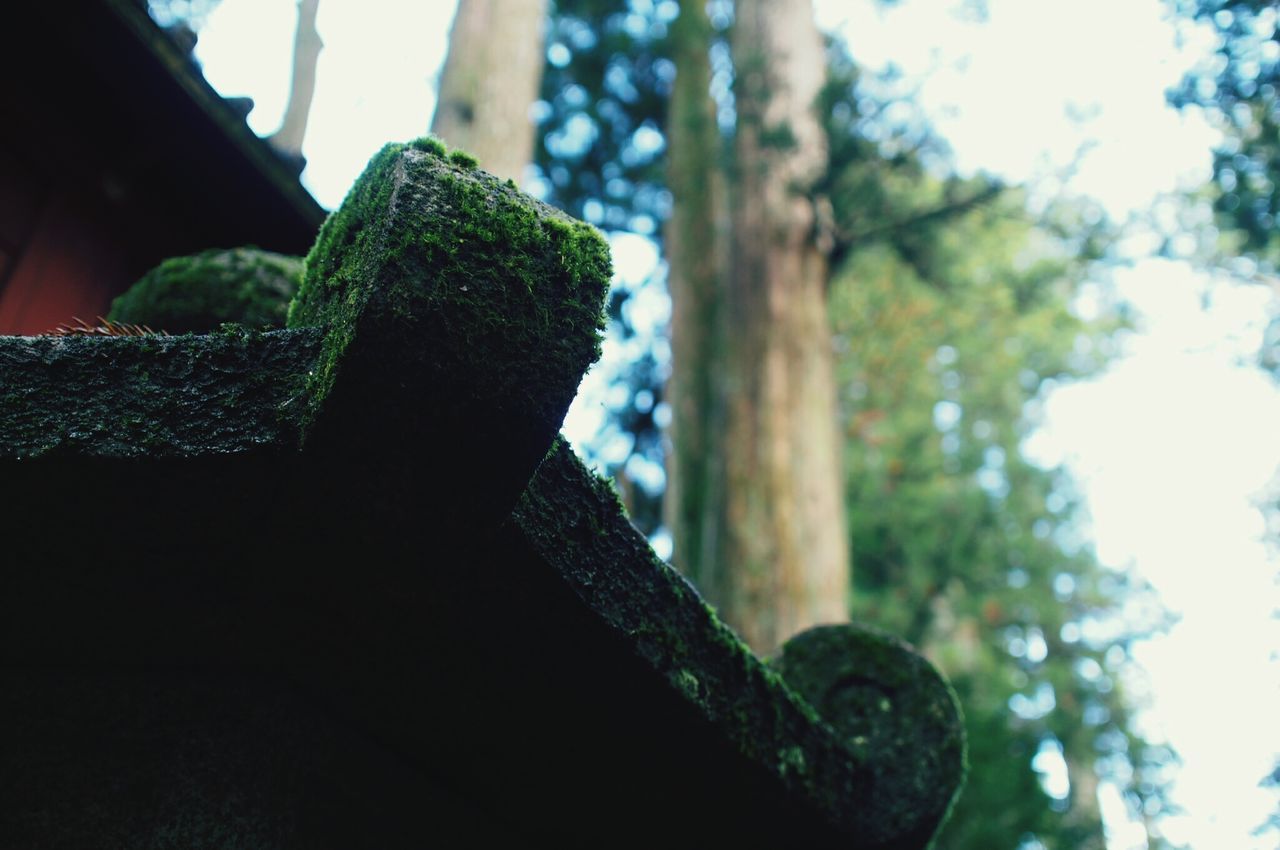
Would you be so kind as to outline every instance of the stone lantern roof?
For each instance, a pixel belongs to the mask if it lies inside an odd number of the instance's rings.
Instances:
[[[8,496],[0,513],[2,637],[0,832],[11,847],[225,847],[628,846],[926,847],[957,793],[965,771],[962,720],[951,689],[924,659],[894,638],[847,624],[802,633],[769,662],[756,658],[631,526],[610,486],[585,468],[556,433],[583,371],[598,354],[601,310],[611,274],[607,246],[597,231],[527,197],[431,140],[385,147],[321,231],[284,330],[180,335],[0,337],[0,471]]]

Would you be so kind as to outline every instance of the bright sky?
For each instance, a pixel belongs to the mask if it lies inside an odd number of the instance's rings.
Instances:
[[[1201,850],[1269,850],[1277,836],[1251,834],[1276,807],[1276,794],[1256,787],[1280,749],[1280,677],[1275,653],[1280,646],[1280,570],[1263,545],[1264,520],[1251,501],[1280,465],[1280,393],[1251,364],[1273,302],[1263,288],[1231,287],[1206,280],[1183,263],[1148,259],[1116,272],[1116,283],[1142,319],[1121,360],[1100,380],[1056,390],[1044,405],[1044,428],[1028,442],[1028,452],[1045,463],[1067,463],[1083,483],[1099,555],[1118,569],[1133,564],[1181,619],[1168,635],[1140,646],[1139,659],[1148,671],[1153,709],[1143,717],[1146,733],[1172,741],[1184,762],[1174,794],[1187,813],[1165,820],[1168,837]],[[892,61],[921,83],[921,100],[963,170],[985,170],[1017,181],[1061,173],[1089,146],[1066,190],[1097,197],[1117,221],[1152,207],[1158,197],[1207,178],[1213,133],[1203,122],[1168,109],[1163,95],[1206,43],[1195,40],[1180,54],[1160,0],[989,0],[989,20],[979,23],[946,13],[953,0],[908,0],[879,11],[868,0],[819,0],[819,20],[845,34],[857,59],[873,69]],[[428,126],[453,3],[415,0],[323,0],[318,25],[325,43],[305,151],[310,163],[303,180],[325,206],[335,206],[371,154],[385,142],[421,136]],[[293,0],[224,0],[202,33],[198,52],[208,77],[224,94],[249,94],[258,104],[249,122],[260,134],[274,132],[284,111],[295,13]],[[1113,793],[1103,789],[1112,850],[1144,847]],[[637,269],[655,261],[643,239],[615,241],[620,267]],[[1204,291],[1212,291],[1211,309],[1201,307]]]

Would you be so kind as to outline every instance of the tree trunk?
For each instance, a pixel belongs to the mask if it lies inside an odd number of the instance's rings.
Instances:
[[[1081,850],[1106,850],[1105,834],[1098,798],[1098,778],[1097,771],[1091,760],[1068,752],[1065,756],[1070,787],[1070,807],[1063,820],[1072,834],[1078,837],[1075,846]]]
[[[451,146],[462,148],[477,158],[481,168],[499,176],[519,181],[533,154],[534,128],[529,111],[538,94],[544,60],[543,39],[547,0],[460,0],[451,32],[447,57],[441,74],[438,101],[430,131]]]
[[[817,246],[814,204],[805,192],[826,165],[825,139],[813,106],[825,73],[824,49],[808,0],[739,0],[733,34],[737,127],[730,185],[730,257],[726,268],[704,273],[715,231],[672,220],[677,239],[672,251],[673,301],[674,501],[672,520],[677,560],[721,614],[759,652],[770,653],[791,635],[816,623],[845,620],[849,573],[841,456],[836,419],[833,354],[826,307],[827,259]],[[677,99],[698,97],[706,54],[678,50],[677,96],[673,103],[673,134],[699,125],[697,105]],[[695,201],[699,185],[710,188],[712,198],[701,202],[714,220],[714,183],[696,182],[698,170],[681,163],[682,138],[672,135],[673,177],[688,167],[686,184],[672,183],[677,208]],[[710,396],[701,416],[684,412]],[[714,291],[705,278],[719,279]]]
[[[671,32],[673,57],[678,69],[670,100],[668,126],[668,183],[675,202],[665,230],[669,290],[672,300],[672,370],[666,394],[672,409],[665,512],[673,538],[673,563],[707,592],[718,584],[715,530],[719,524],[717,499],[722,492],[722,466],[718,452],[711,451],[722,431],[723,401],[719,380],[724,368],[724,343],[721,317],[727,269],[725,188],[720,163],[716,106],[709,93],[710,69],[708,54],[712,31],[702,0],[684,0]]]
[[[290,92],[282,127],[269,139],[278,149],[296,159],[301,160],[303,143],[315,89],[318,60],[323,44],[316,27],[319,0],[298,0],[298,22],[296,27]]]

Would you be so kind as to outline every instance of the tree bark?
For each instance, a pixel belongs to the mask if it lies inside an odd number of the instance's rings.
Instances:
[[[710,69],[708,50],[713,32],[702,0],[684,0],[671,32],[673,57],[678,69],[672,92],[668,125],[668,183],[675,202],[664,232],[668,261],[668,286],[672,301],[672,370],[666,393],[672,410],[665,510],[667,523],[673,535],[673,563],[707,592],[720,583],[717,574],[716,530],[720,522],[717,500],[722,490],[722,466],[718,452],[712,452],[722,428],[723,402],[719,379],[725,366],[721,312],[725,294],[727,211],[715,104],[709,93]]]
[[[462,148],[478,159],[480,167],[498,176],[519,181],[533,154],[534,128],[529,111],[538,94],[544,60],[543,37],[547,7],[546,0],[460,0],[451,32],[447,57],[441,74],[438,101],[430,131],[451,146]]]
[[[1082,850],[1106,850],[1105,831],[1103,826],[1098,795],[1099,780],[1096,768],[1090,759],[1068,752],[1065,756],[1070,787],[1070,807],[1063,819],[1079,840],[1075,846]]]
[[[315,24],[320,0],[298,0],[298,22],[296,27],[290,93],[282,125],[270,140],[280,151],[301,160],[303,143],[315,89],[319,54],[324,46]]]
[[[700,226],[674,218],[672,247],[674,452],[672,522],[676,564],[686,570],[726,621],[758,652],[770,653],[791,635],[814,624],[846,620],[849,567],[841,456],[836,417],[833,353],[826,306],[827,260],[816,242],[815,204],[806,193],[826,164],[825,139],[813,105],[825,75],[824,49],[808,0],[739,0],[733,32],[737,126],[729,185],[729,261],[715,269],[714,226],[707,231],[706,215],[714,222],[714,182],[702,181],[711,199],[697,200],[697,172],[680,158],[706,155],[695,138],[692,152],[681,150],[691,126],[702,127],[698,105],[678,98],[698,98],[706,55],[677,50],[677,93],[673,102],[672,173],[676,208],[693,203],[682,215],[704,217]],[[701,402],[704,414],[688,413]]]

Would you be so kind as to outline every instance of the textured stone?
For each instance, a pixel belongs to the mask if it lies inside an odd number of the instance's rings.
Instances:
[[[251,451],[265,446],[294,447],[299,440],[307,373],[319,353],[321,333],[316,329],[261,333],[238,330],[201,336],[76,336],[0,337],[0,469],[53,452],[99,458],[180,458]]]
[[[856,631],[814,632],[787,646],[778,672],[758,660],[630,525],[610,486],[588,472],[555,433],[584,368],[594,356],[610,266],[600,235],[523,196],[432,141],[384,148],[320,235],[286,330],[169,337],[0,338],[0,467],[10,498],[0,516],[0,671],[8,685],[0,696],[0,834],[17,847],[323,847],[549,843],[553,846],[757,845],[909,850],[925,845],[963,771],[958,719],[947,688],[921,658],[895,642]]]
[[[790,639],[771,664],[836,732],[847,751],[876,776],[864,801],[874,813],[879,827],[893,829],[901,846],[922,846],[946,817],[963,784],[966,772],[964,727],[958,702],[949,685],[930,663],[903,642],[891,636],[863,626],[848,624],[813,628]]]
[[[108,319],[146,326],[173,334],[216,331],[221,323],[234,322],[256,330],[284,327],[290,302],[296,293],[302,277],[302,259],[252,248],[205,251],[196,255],[166,259],[113,301]]]
[[[790,838],[799,846],[838,845],[878,849],[924,847],[942,822],[965,777],[964,734],[958,706],[948,685],[926,660],[902,642],[868,629],[849,625],[814,628],[788,641],[775,664],[766,666],[715,616],[686,581],[658,559],[628,522],[610,486],[587,471],[563,442],[547,456],[512,516],[528,542],[593,613],[674,692],[708,719],[741,758],[804,804],[813,820]],[[758,837],[768,831],[773,803],[755,803],[751,817],[761,821],[745,831]]]

